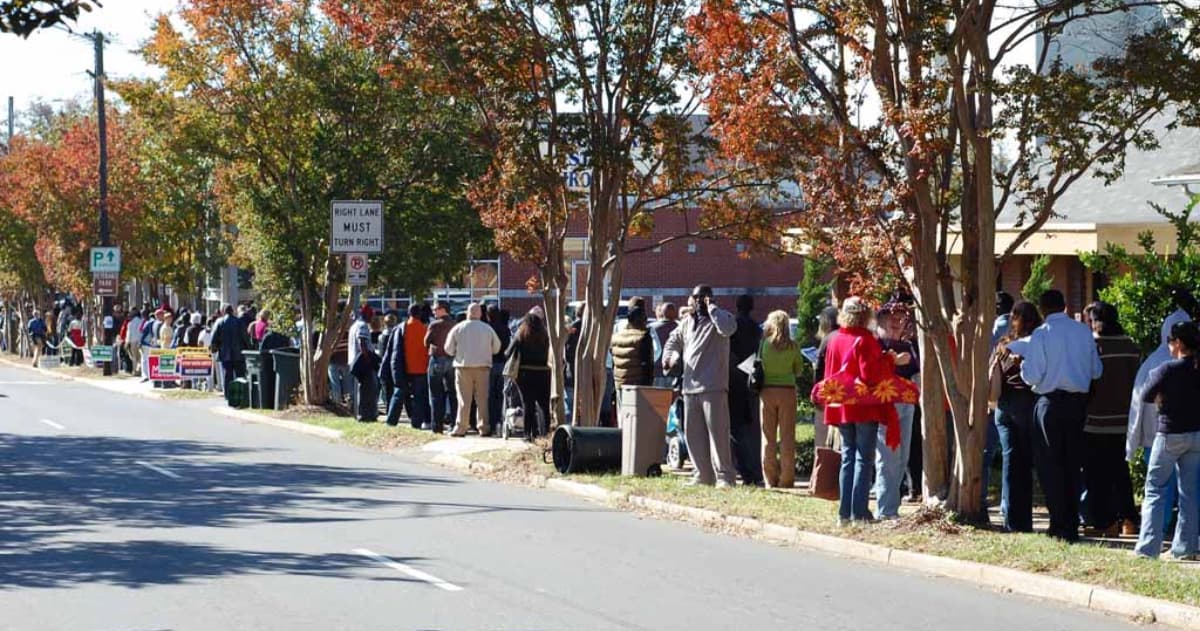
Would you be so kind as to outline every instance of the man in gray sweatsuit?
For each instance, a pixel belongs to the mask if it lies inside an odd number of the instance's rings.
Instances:
[[[684,397],[685,433],[689,452],[696,469],[694,483],[731,487],[736,483],[730,448],[730,425],[728,401],[730,338],[738,328],[735,316],[713,304],[713,289],[705,284],[695,287],[689,300],[691,313],[680,319],[678,327],[671,333],[663,350],[663,365],[668,371],[682,361],[682,390]]]

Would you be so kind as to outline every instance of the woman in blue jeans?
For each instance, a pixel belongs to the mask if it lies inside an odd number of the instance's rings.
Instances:
[[[1001,511],[1004,530],[1012,532],[1032,532],[1032,445],[1034,426],[1034,405],[1036,396],[1020,376],[1021,357],[1009,349],[1010,342],[1029,336],[1042,322],[1036,306],[1023,301],[1016,304],[1011,311],[1009,332],[999,340],[991,360],[991,370],[999,373],[1001,387],[996,405],[995,424],[1002,452],[1002,470]]]
[[[1142,394],[1142,401],[1157,403],[1157,432],[1153,443],[1147,475],[1140,533],[1135,553],[1141,557],[1157,558],[1161,552],[1165,514],[1165,491],[1173,472],[1177,474],[1179,486],[1179,515],[1171,552],[1176,559],[1196,560],[1200,555],[1200,505],[1197,500],[1200,472],[1200,355],[1200,330],[1195,323],[1189,321],[1173,324],[1168,340],[1173,360],[1152,370]]]
[[[874,520],[868,509],[870,487],[874,478],[877,437],[880,424],[885,423],[898,427],[895,406],[888,404],[874,405],[832,404],[825,407],[825,420],[829,426],[838,428],[842,440],[841,453],[839,525],[845,525],[852,521],[869,522]],[[856,296],[845,300],[838,316],[839,330],[828,337],[824,379],[828,380],[842,371],[871,388],[894,373],[896,364],[912,361],[909,354],[885,353],[869,327],[872,317],[871,309]]]

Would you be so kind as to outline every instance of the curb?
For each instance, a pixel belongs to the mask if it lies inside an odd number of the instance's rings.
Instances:
[[[151,391],[143,392],[132,391],[115,387],[111,383],[103,380],[64,374],[52,370],[34,367],[25,363],[20,363],[7,357],[0,357],[0,363],[12,368],[28,370],[44,376],[62,381],[75,382],[111,392],[153,400],[167,400],[166,396],[161,393]]]
[[[1200,608],[1019,570],[896,549],[849,539],[805,531],[796,528],[733,515],[608,490],[598,486],[565,479],[531,476],[526,483],[578,497],[617,506],[627,505],[708,527],[734,531],[773,542],[962,581],[979,586],[1131,619],[1140,623],[1156,623],[1173,627],[1200,631]],[[438,457],[430,461],[467,472],[495,470],[495,465],[470,460],[461,456]]]
[[[306,424],[301,422],[274,418],[256,413],[244,411],[239,409],[218,406],[209,408],[210,412],[216,415],[242,421],[266,425],[337,441],[342,437],[342,432],[334,429]]]

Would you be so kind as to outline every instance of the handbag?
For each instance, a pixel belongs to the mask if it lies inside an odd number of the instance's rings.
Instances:
[[[520,368],[521,355],[519,346],[514,346],[513,351],[505,363],[503,369],[503,376],[511,380],[516,381],[519,376]]]
[[[765,339],[760,345],[757,353],[753,358],[753,363],[752,368],[747,378],[747,386],[751,393],[758,395],[760,394],[765,384],[765,372],[762,360],[763,349],[765,344]]]
[[[998,401],[1002,392],[1003,380],[1003,371],[998,353],[992,360],[989,373],[989,390],[988,401],[994,406]]]
[[[840,497],[840,480],[841,456],[839,451],[833,449],[834,428],[829,428],[826,445],[816,446],[814,465],[810,479],[810,492],[813,497],[833,501],[837,501]]]

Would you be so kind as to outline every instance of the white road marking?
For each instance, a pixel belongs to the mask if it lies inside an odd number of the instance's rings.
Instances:
[[[52,420],[48,419],[40,419],[40,422],[53,428],[61,431],[65,431],[66,427]]]
[[[175,479],[181,479],[181,476],[163,468],[144,461],[135,461],[135,463],[160,474]]]
[[[367,549],[354,549],[354,552],[372,559],[386,566],[401,572],[411,577],[428,583],[446,591],[454,592],[463,591],[463,588],[448,582],[422,571],[392,560],[386,557]]]

